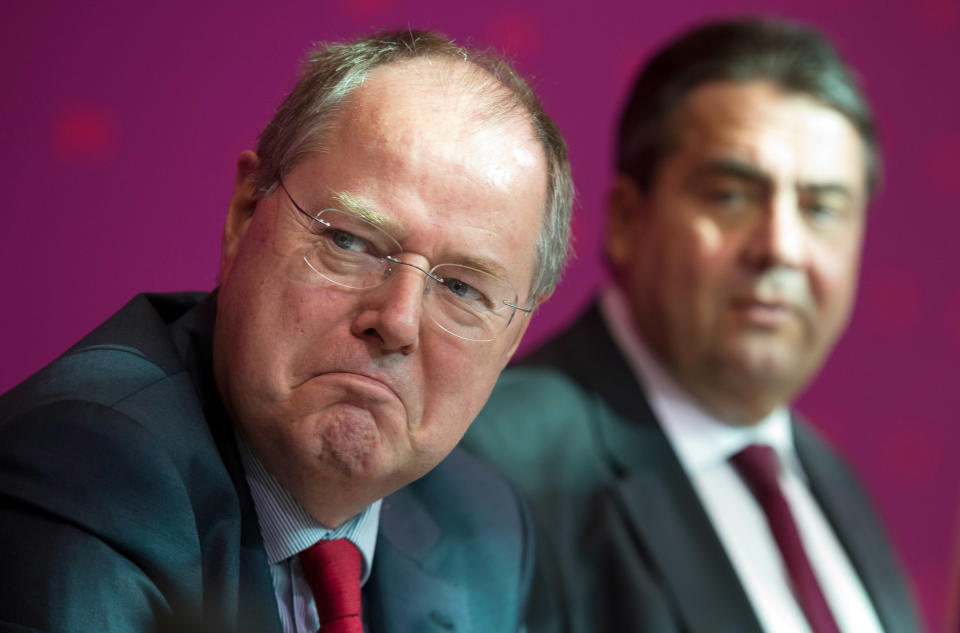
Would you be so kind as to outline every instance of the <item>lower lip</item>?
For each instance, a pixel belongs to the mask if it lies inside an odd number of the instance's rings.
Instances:
[[[751,325],[755,327],[768,328],[776,328],[782,326],[792,319],[792,310],[785,306],[751,303],[744,303],[734,306],[738,313]]]
[[[337,372],[325,374],[329,377],[335,377],[341,380],[345,380],[349,384],[359,387],[364,391],[371,390],[388,396],[394,399],[398,397],[394,390],[382,381],[374,379],[364,375],[350,372]]]

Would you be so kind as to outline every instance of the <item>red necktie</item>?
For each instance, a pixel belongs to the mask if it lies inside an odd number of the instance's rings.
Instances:
[[[767,521],[781,552],[791,580],[794,594],[814,633],[839,633],[839,629],[825,599],[804,548],[795,520],[778,481],[780,463],[772,447],[764,445],[749,445],[730,459],[745,482],[752,491],[766,515]]]
[[[361,553],[348,539],[322,540],[300,553],[299,557],[304,574],[313,594],[320,622],[320,633],[363,633],[361,617]]]

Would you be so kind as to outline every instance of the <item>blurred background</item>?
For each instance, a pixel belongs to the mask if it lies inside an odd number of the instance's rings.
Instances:
[[[960,0],[836,0],[832,2],[697,0],[675,3],[491,0],[482,3],[388,0],[272,1],[130,3],[125,1],[20,3],[7,0],[0,9],[0,171],[7,193],[0,209],[0,275],[4,299],[0,313],[0,392],[5,391],[59,354],[138,292],[214,288],[218,264],[219,236],[240,150],[249,148],[295,80],[300,59],[312,43],[350,38],[381,27],[434,28],[466,44],[493,47],[507,53],[530,79],[568,140],[578,192],[574,226],[577,256],[555,296],[535,317],[523,349],[527,350],[573,318],[606,277],[599,254],[605,191],[610,181],[613,123],[633,72],[650,52],[684,27],[710,17],[748,13],[794,18],[820,26],[859,73],[878,116],[886,160],[886,183],[871,208],[859,298],[852,325],[821,375],[797,405],[852,462],[875,499],[904,561],[931,631],[944,631],[949,593],[960,594],[950,580],[960,494],[958,361],[960,357],[960,284],[956,284],[960,196],[960,80]]]

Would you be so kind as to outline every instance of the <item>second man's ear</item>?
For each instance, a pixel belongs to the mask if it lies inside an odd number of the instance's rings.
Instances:
[[[614,270],[618,270],[629,255],[633,246],[633,236],[636,222],[641,221],[641,217],[644,198],[633,179],[625,174],[619,173],[612,185],[607,196],[608,221],[605,244],[605,251],[608,261]]]

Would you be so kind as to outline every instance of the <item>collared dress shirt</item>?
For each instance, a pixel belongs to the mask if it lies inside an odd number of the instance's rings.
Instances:
[[[651,406],[710,519],[764,630],[768,633],[810,633],[810,628],[789,586],[789,576],[760,506],[731,463],[729,458],[751,443],[766,444],[774,448],[783,466],[779,480],[798,525],[803,544],[840,630],[844,633],[879,633],[883,631],[873,606],[855,570],[809,488],[807,479],[795,450],[790,416],[785,408],[778,408],[754,426],[727,425],[703,409],[679,386],[646,347],[633,326],[628,300],[618,287],[611,285],[601,295],[600,308],[609,330],[645,390]]]
[[[378,530],[381,500],[376,501],[350,520],[331,530],[317,522],[266,469],[237,434],[240,456],[255,507],[268,560],[282,626],[284,633],[316,633],[320,624],[312,592],[303,574],[297,554],[323,539],[347,538],[361,551],[363,563],[362,583],[366,582],[372,566]]]

